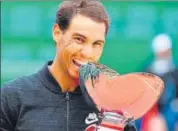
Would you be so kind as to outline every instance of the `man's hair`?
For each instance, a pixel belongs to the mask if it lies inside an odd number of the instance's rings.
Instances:
[[[67,28],[68,28],[72,19],[76,14],[80,14],[90,18],[98,22],[104,22],[106,27],[106,30],[105,34],[107,34],[108,29],[109,25],[109,19],[107,14],[103,6],[99,1],[95,0],[65,0],[67,1],[63,1],[60,5],[56,15],[56,22],[64,33]]]

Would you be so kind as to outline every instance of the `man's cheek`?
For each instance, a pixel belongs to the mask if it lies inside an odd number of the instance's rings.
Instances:
[[[100,58],[102,54],[102,51],[100,51],[96,52],[96,54],[94,56],[94,60],[95,62],[99,61]]]
[[[63,59],[66,61],[71,62],[69,61],[73,58],[71,58],[73,54],[74,55],[77,51],[78,50],[80,50],[73,47],[75,46],[69,45],[68,47],[63,50]],[[69,64],[69,63],[68,62],[68,64]]]
[[[76,43],[74,43],[70,45],[68,49],[69,49],[72,54],[78,52],[82,49],[82,46]]]

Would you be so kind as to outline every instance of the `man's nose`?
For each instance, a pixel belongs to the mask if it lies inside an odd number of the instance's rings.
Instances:
[[[93,57],[93,49],[91,45],[87,45],[83,47],[82,51],[81,51],[83,56],[89,59],[92,59]]]

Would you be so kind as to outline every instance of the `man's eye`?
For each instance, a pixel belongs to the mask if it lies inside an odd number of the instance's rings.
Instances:
[[[97,42],[93,44],[95,45],[93,46],[102,46],[104,44]]]
[[[76,37],[75,39],[77,43],[84,43],[84,39],[79,37]]]

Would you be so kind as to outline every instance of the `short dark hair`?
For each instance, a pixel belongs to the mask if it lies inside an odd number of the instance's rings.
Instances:
[[[109,24],[109,19],[106,11],[103,6],[99,1],[95,0],[64,0],[60,5],[56,15],[56,23],[58,24],[62,31],[64,31],[68,28],[72,18],[77,14],[80,14],[88,17],[98,22],[104,22],[106,27],[106,31],[105,33],[106,35],[108,30]]]

